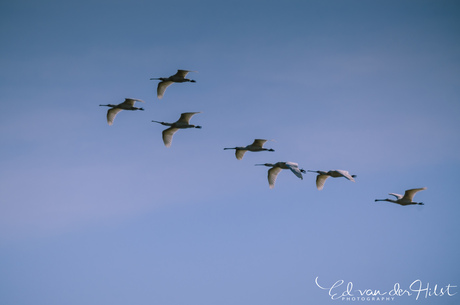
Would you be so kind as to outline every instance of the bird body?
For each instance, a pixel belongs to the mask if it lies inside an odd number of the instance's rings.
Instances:
[[[111,104],[103,105],[98,105],[101,106],[113,107],[107,111],[107,121],[109,125],[112,125],[115,118],[118,113],[123,110],[145,110],[142,108],[134,107],[134,105],[136,101],[141,102],[145,102],[142,100],[138,99],[126,98],[124,102],[116,105]]]
[[[185,78],[188,73],[191,72],[195,72],[197,71],[182,70],[178,70],[177,73],[171,76],[167,77],[154,78],[150,78],[150,80],[161,80],[158,85],[157,90],[157,96],[160,100],[162,98],[167,87],[174,83],[193,82],[197,82],[194,80]]]
[[[271,149],[263,148],[263,144],[268,141],[264,139],[255,139],[253,143],[244,147],[224,148],[224,150],[236,149],[235,150],[235,155],[238,160],[242,159],[246,151],[258,152],[259,151],[271,151],[273,152],[275,150]]]
[[[155,121],[151,120],[154,122],[161,124],[165,126],[170,126],[169,128],[165,129],[162,133],[163,141],[166,147],[170,147],[172,142],[173,135],[180,129],[195,128],[202,128],[202,126],[195,125],[191,125],[189,122],[192,116],[201,112],[185,112],[187,113],[182,113],[178,121],[171,123]]]
[[[413,199],[414,196],[417,192],[428,189],[426,187],[420,188],[410,189],[405,191],[404,196],[399,194],[394,193],[390,193],[388,194],[396,197],[395,201],[394,199],[375,199],[375,202],[380,201],[386,201],[398,204],[403,206],[410,205],[416,205],[414,204],[423,205],[425,204],[421,202],[414,202]]]
[[[278,162],[274,164],[270,163],[258,164],[255,165],[261,165],[269,167],[271,167],[272,168],[268,170],[268,180],[270,189],[273,189],[278,175],[281,171],[283,169],[288,169],[292,171],[298,178],[303,179],[302,173],[305,173],[305,170],[301,169],[299,169],[298,164],[293,162]]]
[[[351,181],[355,182],[354,177],[355,179],[356,175],[350,175],[348,171],[342,170],[330,170],[326,172],[327,171],[318,171],[308,170],[308,172],[313,172],[318,173],[316,180],[316,185],[318,190],[322,190],[324,186],[326,179],[330,177],[336,178],[343,177]]]

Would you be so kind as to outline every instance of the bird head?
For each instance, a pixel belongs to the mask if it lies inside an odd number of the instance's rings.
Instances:
[[[195,83],[197,81],[193,80],[191,80],[189,81]]]
[[[197,128],[201,129],[203,127],[198,125],[194,127]]]
[[[272,149],[267,150],[273,152],[276,150]]]
[[[424,205],[424,203],[423,202],[419,202],[418,205]]]

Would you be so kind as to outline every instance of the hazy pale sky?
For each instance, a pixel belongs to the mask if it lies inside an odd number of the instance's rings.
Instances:
[[[460,169],[460,4],[456,1],[393,0],[269,1],[17,1],[0,2],[0,97],[3,102],[0,123],[0,303],[18,305],[107,304],[288,305],[305,304],[460,304],[460,245],[460,204],[456,192],[457,173]],[[286,170],[280,173],[273,190],[268,187],[267,168],[253,164],[293,161],[306,170],[343,169],[357,175],[356,182],[329,178],[323,190],[316,190],[314,173],[305,173],[302,181]],[[178,131],[170,148],[164,146],[160,134],[165,127],[150,121],[176,121],[182,112],[200,112],[191,121],[204,128]],[[198,82],[170,85],[161,101],[156,96],[157,82],[148,79],[173,75],[179,69],[196,70],[188,75]],[[127,97],[145,100],[144,111],[121,111],[111,127],[106,122],[107,108],[98,104],[119,104]],[[413,198],[425,206],[403,206],[374,200],[417,187],[428,187]],[[264,145],[276,152],[247,152],[241,161],[223,147],[246,146],[258,138],[271,140]],[[384,293],[383,300],[360,298],[365,289]],[[341,298],[348,284],[351,295]],[[394,295],[395,286],[401,288],[400,295]]]

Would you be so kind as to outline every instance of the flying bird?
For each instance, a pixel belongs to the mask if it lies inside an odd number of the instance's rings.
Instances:
[[[293,162],[278,162],[274,164],[271,163],[257,164],[254,165],[261,165],[269,167],[271,167],[272,168],[268,170],[268,180],[270,189],[273,189],[275,185],[275,182],[279,173],[280,173],[282,169],[288,169],[292,171],[298,178],[303,179],[302,173],[305,173],[306,171],[302,169],[299,169],[298,164]]]
[[[380,201],[386,201],[398,204],[403,206],[410,205],[416,205],[416,204],[420,205],[424,205],[424,203],[420,202],[414,202],[413,199],[414,196],[417,192],[428,189],[426,187],[420,188],[410,189],[405,191],[404,196],[399,194],[391,193],[388,194],[396,197],[396,199],[395,200],[391,199],[375,199],[375,202]]]
[[[259,151],[269,151],[273,152],[274,150],[275,149],[271,149],[263,148],[263,144],[268,141],[264,139],[255,139],[253,143],[244,147],[224,148],[224,150],[236,149],[235,150],[235,155],[238,160],[242,159],[246,151],[258,152]]]
[[[313,172],[318,173],[316,180],[316,185],[318,190],[322,190],[324,186],[326,179],[330,177],[336,178],[343,177],[351,181],[355,182],[354,177],[355,179],[356,175],[350,175],[348,171],[342,170],[330,170],[326,172],[327,171],[318,171],[308,170],[308,172]]]
[[[191,72],[195,72],[197,71],[182,70],[178,70],[177,73],[171,76],[167,77],[154,78],[150,78],[150,80],[161,80],[158,85],[157,90],[157,96],[160,100],[162,98],[167,87],[174,83],[193,82],[197,82],[194,80],[185,78],[188,73]]]
[[[180,129],[193,128],[202,128],[202,126],[195,125],[191,125],[189,122],[192,116],[201,112],[185,112],[187,113],[182,113],[178,121],[177,121],[173,123],[161,122],[152,120],[152,122],[155,122],[166,126],[170,126],[169,128],[165,129],[162,133],[163,140],[164,144],[166,147],[170,147],[172,142],[173,135]]]
[[[145,101],[138,99],[126,98],[124,102],[117,105],[110,104],[104,105],[98,105],[100,106],[104,106],[113,107],[107,111],[107,121],[109,125],[112,125],[115,118],[118,113],[123,110],[145,110],[142,108],[134,107],[134,105],[136,101],[145,103],[143,102]]]

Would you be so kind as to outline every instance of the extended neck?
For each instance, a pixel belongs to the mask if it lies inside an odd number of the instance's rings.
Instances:
[[[229,150],[233,149],[238,150],[242,150],[246,148],[244,147],[234,147],[232,148],[224,148],[224,150]]]
[[[375,202],[380,201],[385,201],[395,203],[400,203],[398,201],[390,199],[375,199]]]
[[[257,166],[262,166],[273,167],[276,165],[274,164],[269,163],[266,163],[262,164],[254,164]]]
[[[152,120],[152,122],[158,123],[162,125],[168,126],[172,126],[172,123],[163,122],[157,121]]]

